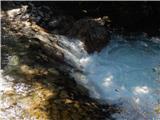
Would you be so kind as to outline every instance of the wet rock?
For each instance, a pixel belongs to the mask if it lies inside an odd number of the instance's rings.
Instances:
[[[99,52],[102,48],[106,46],[109,41],[110,37],[109,32],[104,26],[105,22],[105,20],[101,18],[96,18],[98,19],[81,19],[75,23],[70,32],[69,31],[69,36],[73,37],[77,37],[78,38],[82,41],[84,42],[84,46],[88,53],[93,53],[95,51]]]
[[[15,30],[15,28],[11,30],[9,23],[7,27],[7,23],[6,18],[3,22],[7,29],[6,30],[2,37],[4,42],[2,43],[7,47],[5,51],[3,46],[2,51],[5,55],[7,53],[11,56],[15,56],[13,60],[19,62],[13,62],[14,64],[10,67],[12,68],[8,74],[12,76],[16,76],[13,82],[9,83],[9,82],[5,83],[7,90],[1,91],[4,92],[6,91],[6,96],[4,96],[4,100],[1,101],[0,102],[5,103],[4,101],[7,97],[8,98],[6,106],[10,108],[0,112],[3,114],[2,119],[10,119],[12,116],[14,120],[26,119],[29,120],[33,119],[40,120],[89,120],[102,120],[106,118],[106,117],[110,118],[110,112],[104,112],[102,108],[109,109],[102,106],[102,105],[88,96],[87,90],[83,87],[79,85],[65,73],[65,74],[59,71],[57,71],[57,67],[61,67],[62,63],[61,64],[57,64],[58,59],[55,63],[46,59],[46,55],[48,55],[47,59],[48,58],[55,57],[55,54],[49,54],[50,51],[55,51],[54,49],[50,49],[46,52],[42,51],[39,46],[40,43],[35,40],[38,40],[31,37],[36,34],[44,43],[46,39],[48,43],[54,42],[54,37],[50,35],[44,30],[30,22],[21,21],[14,23],[15,27],[20,26]],[[95,36],[87,36],[85,40],[88,38],[92,37],[91,41],[92,40],[105,40],[106,36],[105,37],[106,31],[103,27],[104,23],[103,20],[89,20],[88,18],[88,22],[84,21],[86,28],[85,33],[90,32],[89,35],[93,34],[94,32]],[[43,21],[53,27],[53,31],[57,29],[56,27],[61,25],[63,30],[63,25],[61,24],[65,24],[68,31],[70,24],[67,28],[66,26],[71,22],[66,20],[71,20],[71,18],[62,17],[58,18],[54,18],[64,23],[50,23],[46,21],[49,19]],[[37,20],[41,13],[41,18],[46,18],[39,8],[38,11],[37,16],[30,15],[35,18],[35,22],[42,25],[44,24]],[[14,31],[9,37],[9,34],[13,30],[20,33],[22,34],[18,36]],[[36,9],[32,10],[32,14],[35,14]],[[95,103],[95,105],[91,104],[85,104],[88,103]],[[99,33],[95,32],[95,30],[99,30]],[[13,69],[13,66],[14,65],[18,66]],[[10,21],[17,20],[17,18]],[[95,41],[94,45],[98,43]],[[9,38],[4,37],[5,35]],[[100,38],[101,36],[105,38]],[[19,54],[24,53],[26,54]],[[115,111],[111,112],[114,113]],[[83,27],[83,25],[80,26]],[[21,36],[21,38],[18,37]],[[8,88],[14,88],[12,89]]]
[[[64,35],[65,33],[66,35],[72,26],[74,22],[74,21],[73,17],[69,16],[58,16],[51,18],[51,19],[48,24],[48,28],[51,32],[51,33]]]
[[[18,65],[19,63],[19,57],[15,55],[13,56],[9,56],[9,65]]]
[[[60,97],[63,98],[68,98],[69,97],[66,91],[61,91],[60,93]]]
[[[54,6],[54,3],[51,3],[53,6],[40,5],[34,4],[36,3],[29,2],[28,13],[30,15],[30,19],[35,22],[42,27],[46,29],[51,33],[65,35],[63,34],[67,34],[67,33],[72,26],[75,20],[74,19],[72,16],[63,15],[58,12],[62,11],[58,9],[58,10],[53,7]]]

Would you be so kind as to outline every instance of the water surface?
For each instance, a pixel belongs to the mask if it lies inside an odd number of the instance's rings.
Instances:
[[[108,46],[99,53],[95,53],[86,57],[81,58],[80,63],[83,68],[84,74],[76,73],[72,74],[75,78],[79,82],[85,86],[90,90],[90,95],[95,98],[99,99],[104,100],[112,104],[117,104],[123,108],[122,114],[113,115],[118,119],[136,120],[156,119],[160,118],[160,114],[159,110],[160,100],[160,46],[159,39],[157,38],[148,39],[148,38],[140,36],[134,37],[129,41],[119,36],[114,36]]]

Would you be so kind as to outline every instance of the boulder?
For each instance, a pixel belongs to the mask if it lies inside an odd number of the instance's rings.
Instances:
[[[46,28],[50,31],[52,32],[50,33],[64,35],[68,34],[68,32],[73,25],[74,21],[74,18],[71,16],[67,16],[59,15],[61,16],[56,16],[51,18],[51,19],[47,24],[48,27]]]
[[[105,19],[101,18],[93,19],[88,18],[86,19],[81,19],[76,22],[73,26],[69,33],[70,38],[71,37],[74,37],[79,39],[84,43],[84,47],[88,53],[92,53],[96,51],[98,52],[106,46],[109,41],[110,37],[109,31],[108,31],[104,25],[105,25]]]

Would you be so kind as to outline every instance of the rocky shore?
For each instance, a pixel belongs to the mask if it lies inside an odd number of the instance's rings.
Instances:
[[[72,17],[62,16],[54,16],[56,18],[49,18],[53,17],[54,12],[44,12],[39,9],[45,8],[50,11],[50,8],[41,5],[38,10],[35,4],[29,2],[27,7],[19,2],[3,2],[2,13],[1,11],[2,35],[2,64],[1,80],[2,88],[0,95],[1,108],[0,115],[0,119],[20,120],[18,119],[37,120],[95,120],[112,119],[111,115],[116,112],[120,111],[118,107],[101,102],[89,97],[88,90],[79,84],[76,83],[73,78],[70,77],[67,70],[74,67],[67,64],[64,60],[63,51],[63,47],[59,46],[55,41],[59,41],[57,35],[65,35],[69,37],[80,37],[84,43],[86,50],[89,52],[99,51],[108,41],[109,36],[105,33],[106,31],[102,24],[103,20],[101,19],[82,19],[75,23]],[[83,26],[84,23],[86,27],[84,32],[80,30]],[[49,26],[43,25],[49,22]],[[69,30],[71,26],[72,24],[73,28]],[[91,29],[92,26],[95,29]],[[94,40],[98,39],[97,42]],[[51,19],[51,21],[46,20]],[[100,32],[96,32],[100,30]]]
[[[89,120],[102,120],[107,118],[111,119],[111,114],[120,111],[116,106],[104,104],[97,101],[89,97],[88,90],[74,81],[74,79],[70,78],[68,74],[63,72],[56,66],[61,63],[50,61],[43,50],[37,42],[29,42],[30,39],[25,37],[19,37],[14,34],[8,34],[12,31],[8,31],[9,26],[3,26],[2,31],[2,62],[3,72],[1,78],[1,83],[4,88],[7,83],[8,88],[2,89],[0,99],[1,104],[0,119],[13,119],[41,120],[80,120],[84,119]]]

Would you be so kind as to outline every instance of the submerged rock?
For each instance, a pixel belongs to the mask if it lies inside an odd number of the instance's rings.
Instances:
[[[71,37],[75,37],[79,38],[83,43],[84,41],[84,46],[88,53],[93,53],[95,51],[99,52],[100,50],[106,46],[109,41],[110,37],[109,32],[104,26],[105,22],[105,20],[101,18],[96,18],[98,19],[81,19],[74,24],[69,34]]]

